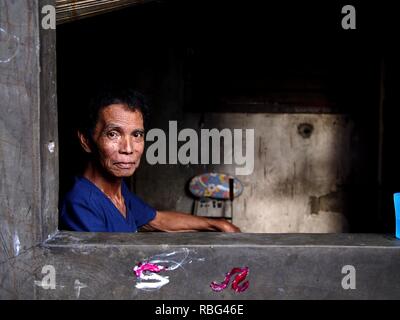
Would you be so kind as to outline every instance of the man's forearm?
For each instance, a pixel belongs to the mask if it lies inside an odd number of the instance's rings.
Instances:
[[[239,228],[222,219],[213,219],[202,217],[195,216],[188,214],[176,212],[168,211],[157,211],[156,217],[150,222],[149,221],[149,226],[157,230],[169,232],[186,232],[203,230],[206,231],[215,231],[236,232],[240,232]]]

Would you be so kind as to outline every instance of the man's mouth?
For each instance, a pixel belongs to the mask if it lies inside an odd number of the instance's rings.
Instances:
[[[117,162],[113,164],[115,165],[115,166],[121,169],[131,169],[135,164],[135,162]]]

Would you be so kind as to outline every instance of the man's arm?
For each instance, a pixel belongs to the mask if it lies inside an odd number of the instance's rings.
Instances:
[[[240,232],[240,229],[234,225],[223,219],[212,219],[203,217],[195,216],[188,214],[176,212],[168,211],[157,211],[154,219],[144,226],[144,229],[149,231],[156,230],[168,232],[178,232],[203,231],[211,231],[234,232]]]

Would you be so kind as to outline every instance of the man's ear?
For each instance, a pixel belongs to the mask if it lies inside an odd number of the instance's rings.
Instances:
[[[84,150],[85,152],[90,153],[92,152],[90,145],[89,139],[81,132],[79,131],[77,131],[77,133],[80,144]]]

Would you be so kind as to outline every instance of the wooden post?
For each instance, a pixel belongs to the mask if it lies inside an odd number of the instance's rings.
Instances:
[[[0,264],[22,254],[40,243],[57,230],[58,172],[56,84],[55,71],[55,29],[43,30],[41,26],[41,7],[46,4],[55,5],[54,1],[31,0],[27,1],[14,1],[0,0],[0,172],[1,176],[0,189]]]

